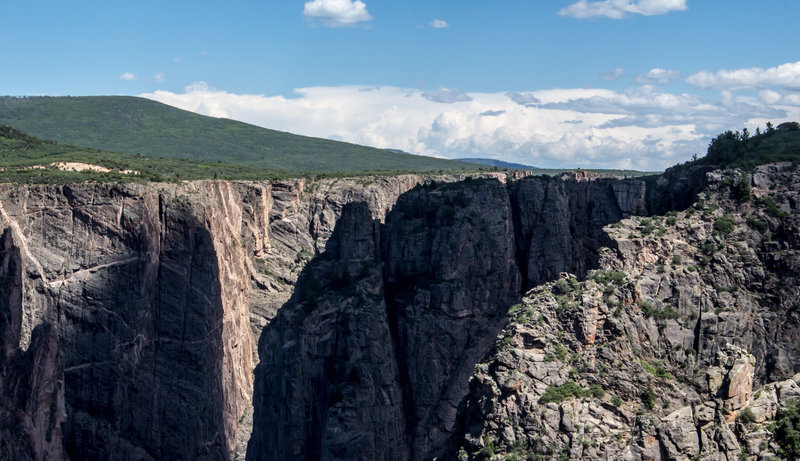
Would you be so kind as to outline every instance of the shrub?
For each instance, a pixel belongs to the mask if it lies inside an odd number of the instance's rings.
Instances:
[[[780,219],[788,217],[788,213],[785,212],[780,209],[774,199],[770,197],[764,197],[759,199],[759,203],[765,207],[768,215],[772,217]]]
[[[621,406],[622,402],[622,399],[617,396],[613,396],[612,398],[611,396],[611,403],[616,407],[617,407]]]
[[[749,178],[747,174],[743,174],[740,178],[735,187],[734,192],[735,198],[741,202],[750,200],[751,194],[750,182]]]
[[[494,442],[488,435],[484,435],[484,447],[477,453],[484,459],[490,459],[494,455],[495,451],[495,447]]]
[[[717,233],[724,236],[728,236],[732,232],[734,224],[734,219],[727,215],[716,219],[714,222],[713,226],[715,233]]]
[[[618,285],[622,285],[625,280],[626,274],[624,271],[616,270],[609,271],[603,272],[598,272],[595,276],[595,280],[603,284],[608,284],[612,283]]]
[[[566,347],[560,344],[557,344],[555,348],[555,355],[559,360],[564,361],[568,355],[568,351]]]
[[[564,295],[569,293],[571,291],[571,287],[569,283],[566,279],[560,279],[555,282],[553,287],[556,294]]]
[[[749,424],[754,423],[756,419],[754,414],[751,408],[748,407],[741,411],[737,417],[737,421],[743,424]]]
[[[568,381],[560,386],[548,386],[545,392],[540,398],[539,403],[544,404],[552,402],[559,403],[567,399],[574,397],[587,397],[602,398],[605,394],[604,389],[599,384],[594,384],[587,388],[582,387],[572,381]]]
[[[665,221],[668,226],[675,226],[677,222],[677,218],[674,216],[668,216]]]
[[[779,454],[788,459],[797,459],[800,455],[800,408],[796,402],[793,402],[778,411],[775,428],[773,435],[776,442],[780,446]]]
[[[649,383],[647,387],[641,396],[643,406],[648,410],[652,410],[654,408],[654,404],[656,397],[654,390]]]
[[[678,255],[674,255],[671,262],[673,266],[681,265],[682,261],[681,257]]]

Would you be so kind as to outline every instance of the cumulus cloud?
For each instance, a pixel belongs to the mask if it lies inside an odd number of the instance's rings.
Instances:
[[[127,81],[135,80],[136,78],[135,74],[127,72],[125,73],[121,74],[119,78],[122,80],[129,80]]]
[[[610,81],[615,81],[625,75],[625,70],[622,68],[617,68],[609,70],[600,73],[599,75],[603,80]]]
[[[157,82],[164,82],[165,78],[164,79],[164,74],[160,72],[158,72],[154,74],[154,80]]]
[[[456,89],[450,89],[442,87],[437,90],[422,93],[422,97],[434,102],[443,103],[450,103],[471,101],[472,99],[466,92]]]
[[[314,0],[305,3],[303,13],[304,17],[314,20],[320,21],[324,25],[332,27],[340,27],[351,26],[373,19],[367,10],[364,2],[357,0]]]
[[[449,27],[448,23],[446,21],[438,19],[434,19],[434,20],[430,22],[429,26],[433,28],[437,28],[437,29],[441,28],[445,28]]]
[[[680,72],[677,70],[673,70],[658,68],[654,68],[645,73],[639,74],[634,78],[634,83],[645,84],[658,84],[663,85],[680,78]]]
[[[506,113],[506,111],[504,110],[486,110],[488,111],[481,112],[479,115],[483,117],[494,117],[502,115]]]
[[[615,19],[619,19],[627,17],[632,14],[638,14],[647,16],[665,14],[674,11],[687,10],[686,0],[613,0],[595,1],[581,0],[566,7],[559,11],[559,15],[571,17],[579,19],[592,19],[600,17],[606,17]]]
[[[704,88],[725,89],[732,90],[771,87],[780,87],[792,89],[800,89],[800,61],[763,69],[759,67],[746,68],[731,70],[722,69],[716,72],[704,71],[697,72],[686,79],[687,83]]]
[[[758,93],[760,100],[767,104],[774,104],[780,101],[781,97],[780,93],[770,90],[763,90]]]
[[[687,94],[673,94],[652,86],[639,86],[626,91],[599,89],[552,89],[526,93],[467,93],[443,88],[436,92],[396,87],[346,86],[299,88],[292,97],[229,93],[199,81],[181,92],[157,91],[142,96],[201,114],[231,118],[273,129],[426,155],[452,158],[493,156],[509,161],[546,167],[556,167],[661,169],[704,153],[710,139],[722,131],[746,126],[753,130],[769,121],[800,120],[800,94],[788,92],[777,99],[770,93],[747,97],[721,91],[713,99]]]

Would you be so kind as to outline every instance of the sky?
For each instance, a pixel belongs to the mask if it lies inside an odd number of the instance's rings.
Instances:
[[[493,0],[340,0],[182,1],[0,0],[0,95],[128,95],[141,96],[206,115],[231,118],[274,129],[445,158],[486,157],[542,167],[662,169],[704,153],[710,139],[720,132],[800,119],[800,48],[796,43],[800,4],[797,0]]]

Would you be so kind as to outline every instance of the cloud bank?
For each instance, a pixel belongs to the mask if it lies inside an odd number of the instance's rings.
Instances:
[[[566,7],[559,11],[559,15],[572,17],[579,19],[593,19],[601,17],[620,19],[636,14],[648,16],[665,14],[674,11],[687,10],[686,0],[613,0],[595,1],[581,0]]]
[[[162,91],[140,95],[180,108],[211,116],[230,118],[278,130],[439,157],[488,157],[543,167],[626,168],[658,170],[689,159],[694,154],[702,156],[711,138],[725,130],[748,126],[751,131],[771,120],[775,124],[788,120],[800,120],[800,94],[771,88],[744,95],[725,90],[712,97],[671,93],[652,85],[637,86],[624,91],[601,89],[552,89],[527,92],[479,93],[443,88],[433,91],[394,87],[343,86],[299,88],[292,97],[229,93],[199,82],[178,93]]]
[[[762,88],[773,86],[796,90],[800,89],[800,61],[788,63],[766,69],[757,67],[728,70],[723,69],[716,72],[702,71],[694,74],[687,78],[687,83],[704,88],[735,90],[740,89]]]
[[[314,0],[305,3],[303,14],[306,18],[319,21],[321,24],[332,27],[342,27],[351,26],[373,19],[366,9],[366,5],[362,1],[356,0]]]

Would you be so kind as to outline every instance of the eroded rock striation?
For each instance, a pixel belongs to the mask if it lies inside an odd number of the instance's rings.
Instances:
[[[386,460],[542,458],[607,459],[766,458],[784,452],[769,426],[800,394],[797,300],[800,274],[797,208],[800,175],[786,165],[764,166],[753,172],[676,171],[651,181],[610,179],[579,173],[553,178],[498,174],[245,182],[203,181],[179,184],[0,187],[0,457],[24,459],[366,459]],[[749,185],[747,197],[737,188],[743,175]]]

